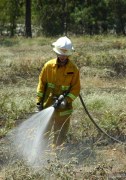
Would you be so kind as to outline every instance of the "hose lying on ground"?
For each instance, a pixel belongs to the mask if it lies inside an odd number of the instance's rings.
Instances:
[[[83,106],[85,111],[92,122],[100,132],[104,134],[108,137],[114,141],[119,142],[117,143],[125,144],[126,146],[126,143],[124,143],[121,141],[113,137],[108,134],[102,129],[101,129],[97,123],[95,122],[93,118],[90,114],[87,108],[86,107],[86,106],[83,100],[81,95],[79,93],[79,97],[81,102]]]

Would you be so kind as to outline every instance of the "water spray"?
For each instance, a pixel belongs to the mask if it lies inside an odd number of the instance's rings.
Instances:
[[[49,145],[48,139],[45,138],[45,133],[47,133],[46,131],[49,124],[52,119],[53,114],[56,108],[57,109],[60,105],[63,100],[64,100],[65,96],[66,95],[60,95],[55,101],[53,105],[41,111],[36,113],[30,117],[30,118],[23,122],[17,127],[10,131],[7,136],[10,141],[13,148],[11,149],[16,152],[17,157],[23,159],[29,165],[35,168],[43,167],[42,166],[45,162],[46,164],[47,158],[49,158],[49,153],[47,153],[49,150]]]

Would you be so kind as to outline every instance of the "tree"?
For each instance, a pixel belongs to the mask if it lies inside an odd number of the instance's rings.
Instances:
[[[31,1],[33,0],[27,0],[25,1],[26,5],[25,3],[26,10],[25,19],[25,33],[26,37],[32,37],[31,23]]]
[[[111,14],[111,18],[113,21],[113,23],[116,27],[116,33],[118,34],[122,34],[126,35],[125,27],[126,25],[126,1],[124,0],[115,0],[117,1],[113,0],[110,0],[109,3],[109,7],[112,7],[108,10],[112,13],[109,14]]]
[[[61,4],[63,3],[59,1],[61,0],[52,0],[54,1],[48,0],[38,0],[37,4],[38,16],[38,20],[40,25],[42,29],[43,34],[45,34],[47,36],[52,36],[60,34],[63,34],[64,29],[63,29],[62,12],[62,7]]]
[[[11,37],[14,36],[17,22],[17,17],[18,19],[20,9],[19,6],[19,1],[17,0],[12,0],[8,1],[6,0],[4,1],[2,0],[0,4],[1,10],[0,18],[2,26],[6,29],[5,30],[10,32],[9,34]]]

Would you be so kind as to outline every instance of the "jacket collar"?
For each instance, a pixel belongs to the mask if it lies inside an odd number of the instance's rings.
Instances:
[[[68,63],[69,59],[68,58],[62,63],[59,59],[58,57],[57,60],[56,59],[58,67],[60,67],[64,66]]]

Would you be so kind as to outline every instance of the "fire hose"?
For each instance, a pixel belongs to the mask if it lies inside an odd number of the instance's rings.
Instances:
[[[109,135],[109,134],[99,127],[99,126],[95,121],[89,112],[85,104],[81,95],[79,93],[79,97],[83,107],[86,113],[91,121],[101,133],[105,134],[105,135],[114,141],[119,142],[117,143],[125,144],[126,146],[126,143],[124,143],[121,141]]]
[[[102,133],[112,140],[122,144],[126,144],[126,143],[124,143],[121,141],[108,134],[108,133],[101,128],[100,127],[95,121],[89,112],[85,104],[81,95],[79,93],[79,97],[83,107],[86,113],[91,121],[99,131],[100,132]],[[67,94],[67,93],[64,94],[59,96],[56,100],[53,105],[53,106],[56,110],[60,105],[62,101],[63,101]]]

